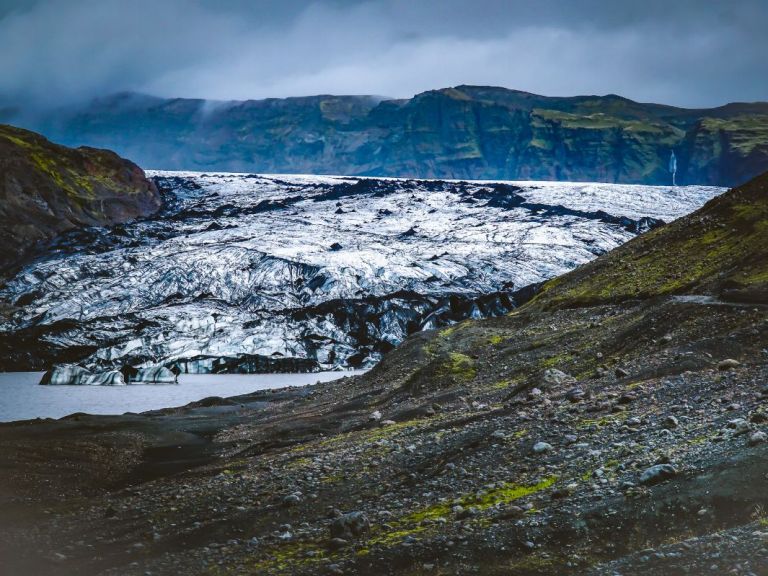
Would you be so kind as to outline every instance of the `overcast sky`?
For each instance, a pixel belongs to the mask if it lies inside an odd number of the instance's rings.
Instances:
[[[0,98],[46,106],[126,90],[169,96],[239,99],[319,94],[370,94],[403,98],[428,89],[465,84],[497,85],[549,95],[620,94],[634,99],[688,106],[710,106],[732,101],[768,100],[768,0],[370,0],[0,0]]]

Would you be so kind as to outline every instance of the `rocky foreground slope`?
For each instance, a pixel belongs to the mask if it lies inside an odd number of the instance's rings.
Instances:
[[[52,238],[66,231],[86,226],[103,226],[124,222],[156,212],[160,206],[160,196],[155,186],[138,166],[110,151],[84,147],[73,149],[51,143],[38,134],[10,126],[0,124],[0,277],[10,267],[20,264],[43,248]]]
[[[414,335],[366,375],[307,388],[258,393],[228,400],[213,398],[179,409],[118,417],[75,416],[61,420],[22,423],[0,426],[0,506],[0,554],[12,574],[518,574],[523,575],[768,574],[768,387],[768,175],[710,201],[702,210],[641,237],[567,275],[547,283],[535,299],[508,315]]]
[[[233,372],[308,371],[320,368],[369,367],[410,334],[462,320],[504,314],[526,296],[518,291],[567,271],[619,245],[643,231],[690,212],[724,190],[711,187],[659,187],[598,184],[420,181],[303,176],[218,175],[152,172],[163,194],[164,208],[153,217],[114,227],[81,229],[58,238],[47,256],[25,266],[0,289],[0,299],[9,311],[7,322],[0,319],[0,370],[48,369],[53,363],[76,362],[95,371],[162,365],[184,372]]]
[[[421,93],[410,99],[390,100],[365,96],[327,96],[223,102],[179,98],[165,99],[136,94],[119,94],[69,109],[57,110],[48,117],[14,118],[61,142],[72,145],[88,144],[113,149],[150,168],[212,171],[387,176],[433,178],[594,181],[645,184],[666,184],[672,181],[667,165],[673,148],[679,159],[678,183],[734,186],[768,169],[768,103],[735,103],[711,109],[685,109],[662,105],[639,103],[617,96],[548,97],[498,87],[460,86]]]

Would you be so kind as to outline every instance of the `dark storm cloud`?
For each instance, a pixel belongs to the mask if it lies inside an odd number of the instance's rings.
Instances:
[[[768,6],[764,0],[703,1],[506,0],[368,0],[291,0],[269,1],[219,0],[0,0],[0,93],[8,100],[50,105],[122,90],[143,91],[160,95],[236,99],[327,93],[368,94],[406,97],[423,90],[466,83],[504,86],[551,95],[618,93],[639,100],[694,106],[716,105],[730,100],[768,100]]]

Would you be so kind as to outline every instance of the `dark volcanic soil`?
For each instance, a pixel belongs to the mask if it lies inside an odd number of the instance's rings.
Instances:
[[[0,426],[2,510],[0,550],[8,574],[319,574],[565,574],[679,574],[768,573],[768,444],[760,433],[768,419],[768,307],[760,305],[691,302],[671,297],[664,300],[545,313],[524,309],[510,316],[419,335],[366,376],[308,388],[261,393],[230,400],[215,399],[177,410],[120,417],[75,416],[63,419]],[[329,527],[335,512],[364,511],[370,523],[369,532],[332,543]],[[655,485],[641,483],[641,474],[652,465],[669,462],[676,474]],[[728,356],[740,364],[724,371],[716,365]],[[579,380],[559,382],[558,368]]]
[[[119,417],[81,416],[0,426],[0,556],[3,573],[16,575],[339,574],[447,575],[674,574],[768,574],[768,181],[766,177],[717,199],[696,214],[638,238],[584,268],[545,284],[539,296],[510,315],[415,335],[364,376],[310,387],[204,401],[181,409]]]

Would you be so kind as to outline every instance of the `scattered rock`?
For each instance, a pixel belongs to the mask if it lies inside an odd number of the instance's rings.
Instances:
[[[747,420],[743,418],[737,418],[729,421],[727,425],[728,428],[733,430],[733,435],[740,435],[745,433],[751,430],[751,426]]]
[[[648,468],[642,472],[639,480],[641,484],[648,485],[653,485],[664,481],[677,475],[678,471],[672,464],[658,464]]]
[[[768,442],[768,434],[762,431],[756,431],[751,434],[749,438],[748,443],[751,447],[759,444]]]
[[[586,397],[586,393],[580,388],[572,388],[565,395],[566,399],[573,403],[579,402]]]
[[[669,429],[673,429],[678,427],[679,426],[679,422],[677,418],[673,415],[669,415],[664,419],[663,423],[663,427]]]
[[[282,505],[288,507],[293,506],[299,504],[301,501],[301,495],[298,493],[294,493],[286,496],[282,499]]]
[[[551,444],[541,441],[534,444],[532,448],[532,451],[537,454],[545,453],[553,450],[553,446]]]
[[[764,412],[760,411],[756,411],[751,414],[749,419],[751,423],[758,424],[764,423],[768,422],[768,415]]]
[[[333,538],[328,542],[328,547],[333,550],[337,550],[347,546],[349,542],[347,540],[340,538]]]
[[[370,532],[370,523],[366,513],[359,511],[355,511],[344,514],[339,517],[334,519],[330,525],[330,534],[332,539],[343,539],[347,542]]]
[[[552,499],[558,499],[565,498],[575,493],[579,486],[575,483],[571,483],[565,486],[554,490],[551,495]]]
[[[623,394],[617,399],[618,404],[625,405],[630,403],[636,400],[637,398],[635,394],[631,392],[628,392]]]
[[[717,368],[722,371],[730,370],[740,366],[740,362],[734,359],[725,359],[717,363]]]
[[[459,505],[460,510],[455,512],[456,518],[461,520],[475,516],[478,514],[478,509],[475,507],[464,508]]]
[[[557,385],[565,383],[573,383],[577,380],[572,376],[557,369],[551,368],[546,370],[543,375],[543,380],[546,384],[553,385]]]

